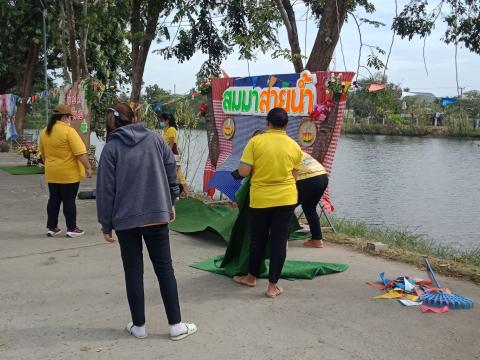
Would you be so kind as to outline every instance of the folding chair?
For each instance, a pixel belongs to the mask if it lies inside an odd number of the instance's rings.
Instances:
[[[87,154],[89,161],[93,169],[96,169],[98,166],[98,162],[96,158],[96,146],[94,145],[90,145],[89,150],[88,148]]]
[[[331,231],[335,233],[336,231],[327,213],[324,208],[324,206],[320,203],[319,202],[320,210],[320,215],[319,213],[320,223],[323,215],[329,226],[327,227],[322,227],[322,231],[325,230]],[[301,216],[304,214],[303,209],[302,209],[301,213],[297,216],[297,220],[300,220]]]

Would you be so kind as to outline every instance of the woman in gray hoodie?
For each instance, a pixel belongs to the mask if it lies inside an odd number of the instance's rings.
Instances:
[[[160,285],[160,290],[170,328],[170,336],[172,340],[180,340],[196,332],[196,324],[182,323],[177,288],[170,252],[168,223],[175,219],[174,203],[179,193],[179,187],[176,175],[176,164],[174,155],[162,136],[146,129],[143,122],[134,123],[135,115],[128,104],[118,103],[107,110],[107,142],[102,152],[97,175],[97,214],[106,241],[113,242],[112,229],[116,232],[120,246],[125,276],[127,296],[133,321],[127,324],[127,331],[138,338],[146,338],[143,271],[142,237],[146,246]]]

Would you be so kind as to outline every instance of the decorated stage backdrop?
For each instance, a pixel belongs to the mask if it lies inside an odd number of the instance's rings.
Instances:
[[[239,78],[220,78],[211,80],[211,109],[210,114],[212,118],[207,126],[209,145],[209,155],[204,172],[204,191],[211,191],[217,189],[233,200],[242,181],[234,180],[230,173],[238,167],[240,158],[244,148],[248,141],[257,130],[266,130],[266,116],[269,110],[275,107],[284,108],[289,115],[287,133],[307,152],[322,163],[330,174],[344,116],[347,95],[354,73],[350,72],[315,72],[304,71],[299,74],[268,75]],[[333,206],[328,198],[328,190],[321,201],[329,212],[333,211]]]
[[[90,137],[91,109],[90,105],[87,102],[85,96],[85,88],[79,83],[68,85],[61,89],[60,94],[59,102],[66,104],[71,106],[74,118],[71,123],[71,127],[75,129],[87,147],[88,148],[90,144]]]

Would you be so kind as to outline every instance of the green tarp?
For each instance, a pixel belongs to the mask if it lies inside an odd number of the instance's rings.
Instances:
[[[191,198],[185,198],[177,201],[175,205],[176,211],[176,220],[168,226],[170,229],[181,233],[193,233],[208,230],[215,232],[222,237],[225,241],[229,240],[233,225],[238,214],[238,209],[221,205],[215,206],[210,206],[197,199]]]
[[[200,200],[193,198],[183,198],[175,203],[177,217],[175,221],[169,224],[169,229],[182,233],[193,233],[205,231],[212,231],[220,236],[228,243],[230,239],[232,230],[239,213],[238,208],[234,208],[224,205],[209,205]],[[290,234],[289,240],[303,240],[310,237],[310,233],[298,231],[300,227],[296,218],[292,218],[291,229],[295,231]]]
[[[0,170],[8,173],[12,175],[27,175],[38,174],[42,174],[44,173],[44,169],[43,167],[33,166],[12,166],[8,167],[0,167]]]
[[[344,264],[336,263],[312,262],[308,261],[286,260],[282,272],[281,277],[288,280],[299,279],[313,279],[314,277],[334,273],[342,272],[348,269],[348,265]],[[246,273],[238,273],[238,263],[232,263],[222,268],[221,266],[224,256],[222,255],[212,258],[193,264],[192,267],[198,269],[214,273],[231,277],[238,275],[243,275]],[[269,260],[266,260],[265,266],[260,277],[264,278],[268,278],[268,271],[267,271]]]
[[[231,232],[230,239],[225,255],[220,256],[193,264],[194,268],[232,277],[236,275],[246,275],[248,272],[248,264],[250,248],[250,223],[248,217],[248,210],[250,187],[250,180],[246,179],[236,194],[235,197],[237,201],[239,211]],[[283,268],[281,277],[285,279],[312,279],[316,276],[340,272],[347,270],[348,265],[344,264],[335,264],[309,261],[287,260]],[[264,259],[260,277],[268,277],[268,260]],[[295,217],[292,226],[292,230],[297,230],[299,227]]]
[[[248,267],[250,240],[250,234],[248,216],[249,193],[250,185],[249,179],[247,179],[237,193],[236,198],[238,206],[238,213],[231,224],[224,223],[232,220],[232,214],[225,215],[225,213],[215,215],[216,209],[212,209],[206,216],[204,210],[200,211],[202,206],[193,206],[198,215],[203,215],[203,218],[196,219],[194,224],[191,224],[188,228],[187,223],[193,221],[192,208],[183,205],[195,204],[193,202],[185,202],[179,209],[177,206],[177,218],[181,219],[181,224],[180,228],[189,229],[197,228],[202,229],[210,228],[219,233],[230,234],[227,249],[224,255],[218,256],[192,265],[194,268],[232,277],[236,275],[243,275],[248,273]],[[281,277],[288,279],[311,279],[316,276],[345,271],[349,266],[345,264],[326,263],[306,261],[286,260]],[[266,258],[262,265],[262,272],[261,277],[268,277],[268,261]],[[206,217],[216,216],[217,220],[213,222],[211,221],[206,222]],[[293,230],[299,229],[298,223],[294,217]],[[176,224],[172,229],[179,228]]]

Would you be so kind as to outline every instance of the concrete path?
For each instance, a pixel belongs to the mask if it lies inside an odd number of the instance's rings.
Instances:
[[[386,271],[388,275],[410,274],[425,277],[424,272],[411,266],[356,253],[337,245],[327,244],[323,250],[302,248],[300,241],[289,245],[288,258],[349,263],[350,268],[344,273],[317,278],[311,281],[281,281],[286,293],[273,301],[262,296],[267,283],[262,279],[257,288],[249,289],[238,286],[229,278],[193,269],[189,264],[223,253],[226,245],[220,240],[208,235],[186,236],[172,232],[171,241],[184,321],[196,321],[200,332],[179,343],[168,340],[166,319],[157,284],[149,261],[146,256],[145,283],[148,339],[136,340],[122,329],[130,321],[118,244],[105,244],[100,233],[93,201],[77,201],[79,224],[88,234],[79,239],[47,238],[45,232],[47,190],[40,175],[12,176],[0,172],[0,358],[6,359],[206,359],[316,359],[342,360],[349,359],[480,359],[480,305],[469,311],[451,311],[445,315],[422,314],[418,308],[405,308],[399,302],[371,300],[379,292],[364,282],[377,280],[379,272]],[[439,277],[443,284],[464,295],[480,301],[480,287],[468,282]],[[83,189],[92,189],[95,181],[89,180],[82,184]],[[16,162],[1,155],[0,165]]]

